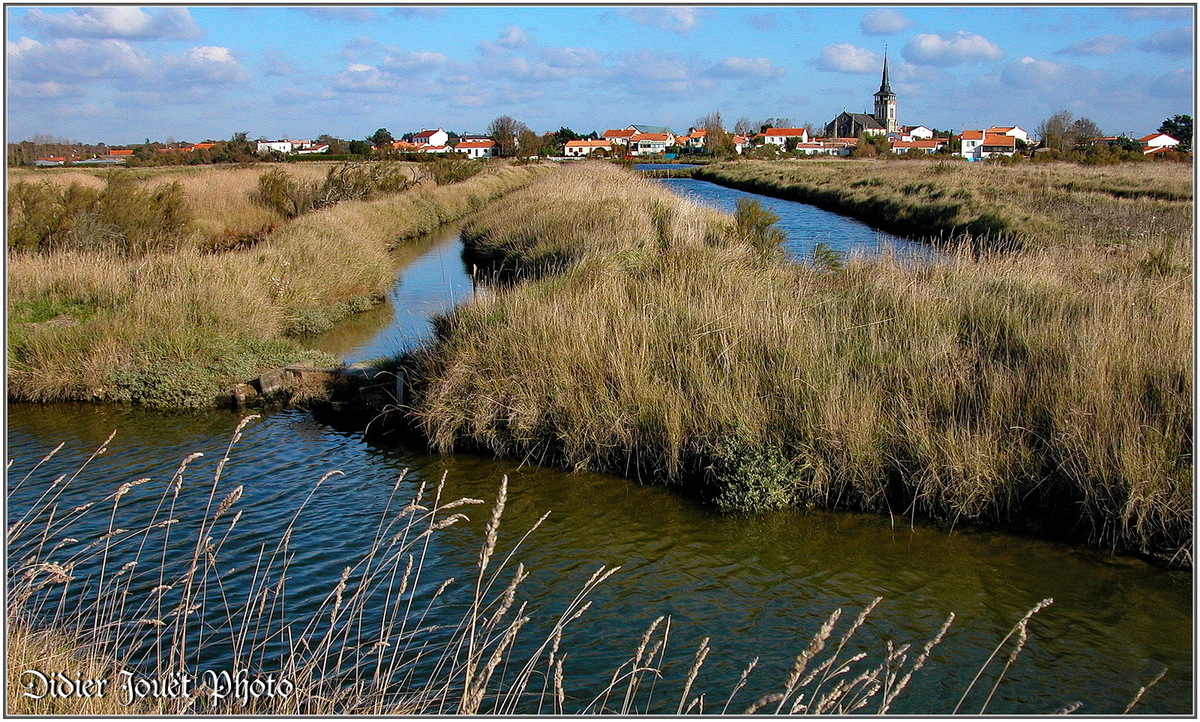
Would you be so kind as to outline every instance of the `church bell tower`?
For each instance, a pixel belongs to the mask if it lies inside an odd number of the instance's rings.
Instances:
[[[874,118],[885,128],[885,132],[890,133],[897,131],[896,111],[896,96],[890,87],[886,49],[880,90],[874,94]]]

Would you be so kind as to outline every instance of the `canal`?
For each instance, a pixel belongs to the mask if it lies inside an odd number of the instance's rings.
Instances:
[[[243,486],[243,517],[224,543],[220,564],[230,570],[230,594],[247,581],[261,547],[279,539],[300,503],[325,473],[340,470],[315,492],[290,538],[294,556],[287,597],[288,615],[310,615],[336,586],[343,569],[372,545],[370,531],[404,470],[397,492],[404,499],[445,476],[444,498],[471,497],[489,501],[468,511],[471,520],[435,540],[430,551],[432,581],[470,579],[491,502],[504,475],[510,479],[499,552],[503,556],[546,511],[551,515],[514,555],[531,574],[518,593],[535,617],[513,646],[518,665],[545,637],[549,616],[565,607],[600,566],[622,567],[591,595],[592,605],[562,636],[567,711],[582,709],[633,654],[646,627],[659,615],[669,616],[672,628],[657,712],[674,713],[683,678],[701,639],[709,637],[712,650],[691,692],[707,694],[706,712],[717,712],[751,659],[760,661],[729,710],[739,712],[757,696],[779,690],[795,657],[834,609],[844,608],[842,627],[876,597],[884,598],[842,655],[861,651],[877,664],[888,641],[913,645],[912,659],[952,611],[957,620],[890,711],[899,714],[947,714],[1012,625],[1043,598],[1055,601],[1030,621],[1028,641],[986,709],[993,714],[1050,714],[1076,700],[1084,714],[1118,714],[1164,666],[1169,671],[1135,708],[1140,713],[1187,714],[1193,712],[1192,574],[1094,550],[974,528],[939,529],[910,523],[909,519],[808,510],[779,512],[748,519],[722,516],[664,488],[598,474],[569,473],[471,455],[437,455],[318,423],[301,410],[279,410],[249,424],[224,470],[222,490]],[[154,481],[131,490],[127,510],[150,509],[184,456],[205,453],[190,465],[180,504],[198,509],[239,417],[228,411],[165,413],[112,405],[8,405],[9,515],[11,523],[61,474],[72,474],[115,429],[114,440],[63,493],[61,507],[101,500],[124,482],[147,477]],[[429,335],[429,316],[471,295],[457,234],[447,230],[405,250],[387,303],[315,342],[352,363],[410,348]],[[791,254],[803,261],[820,242],[846,254],[891,248],[924,253],[920,247],[847,219],[789,201],[756,197],[781,217]],[[745,193],[687,179],[665,179],[676,192],[728,211]],[[433,623],[455,624],[462,615],[467,583],[461,582],[431,612]],[[1008,651],[995,660],[963,711],[977,712]],[[18,487],[26,472],[60,442],[65,447]],[[104,532],[107,516],[79,534]],[[208,667],[223,663],[215,650]]]

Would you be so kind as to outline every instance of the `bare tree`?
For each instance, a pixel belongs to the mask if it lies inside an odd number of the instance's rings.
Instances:
[[[1070,132],[1073,120],[1072,114],[1065,109],[1056,113],[1040,123],[1037,130],[1043,146],[1057,150],[1068,150],[1073,143]]]
[[[496,144],[496,154],[500,157],[510,157],[514,155],[518,146],[518,141],[522,131],[529,131],[528,127],[524,124],[507,115],[502,115],[493,120],[486,128],[486,132]]]
[[[1073,145],[1087,145],[1100,138],[1103,137],[1103,132],[1097,124],[1087,117],[1081,117],[1073,122],[1070,127],[1068,132],[1072,139]]]
[[[735,148],[732,137],[725,128],[719,111],[714,111],[701,118],[697,122],[696,127],[705,130],[705,146],[711,154],[726,154],[734,152]]]
[[[733,129],[734,134],[741,135],[750,135],[758,131],[759,126],[754,124],[748,117],[742,116],[736,122]]]

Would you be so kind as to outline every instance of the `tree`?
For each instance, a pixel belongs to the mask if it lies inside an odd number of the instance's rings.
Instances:
[[[544,155],[544,139],[533,131],[523,124],[520,124],[520,130],[517,137],[517,142],[516,155],[523,158],[538,157]]]
[[[390,147],[394,141],[393,135],[384,128],[379,128],[376,132],[367,138],[376,148]]]
[[[569,128],[564,126],[553,134],[556,145],[561,146],[570,141],[581,139],[581,136]]]
[[[753,134],[755,131],[755,126],[751,120],[747,117],[743,116],[736,121],[733,130],[734,134],[747,136]]]
[[[1070,131],[1073,120],[1072,114],[1065,109],[1056,113],[1040,123],[1037,129],[1037,133],[1041,139],[1042,146],[1061,151],[1066,150],[1073,144]]]
[[[500,157],[510,157],[515,154],[521,132],[530,130],[527,126],[507,115],[503,115],[496,118],[487,126],[486,131],[496,145],[496,155]]]
[[[369,141],[363,140],[350,140],[348,146],[348,150],[350,154],[355,155],[366,156],[370,155],[371,147]]]
[[[1072,139],[1073,145],[1077,146],[1086,146],[1090,145],[1099,138],[1103,137],[1103,133],[1099,126],[1089,118],[1082,117],[1072,122],[1067,133]]]
[[[1189,115],[1175,115],[1162,123],[1158,129],[1159,133],[1164,133],[1179,141],[1178,151],[1190,152],[1193,139],[1193,118]]]
[[[701,118],[697,121],[696,127],[705,130],[705,146],[709,153],[716,155],[727,155],[735,152],[735,147],[732,137],[724,127],[720,111],[716,111]]]

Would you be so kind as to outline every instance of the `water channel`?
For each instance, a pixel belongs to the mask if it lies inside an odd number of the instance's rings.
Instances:
[[[778,691],[793,659],[832,610],[841,606],[850,618],[877,595],[884,599],[851,645],[877,658],[887,639],[923,646],[952,611],[958,619],[891,711],[912,714],[948,713],[1002,637],[1023,614],[1045,597],[1056,601],[1033,618],[1026,648],[1008,672],[986,711],[996,714],[1048,714],[1078,700],[1084,714],[1116,714],[1165,666],[1169,670],[1138,706],[1140,713],[1187,714],[1193,711],[1192,575],[1097,550],[964,527],[949,531],[878,516],[814,511],[781,512],[751,519],[726,518],[662,488],[597,474],[561,472],[469,455],[435,455],[322,425],[302,411],[271,412],[248,427],[225,472],[224,489],[243,484],[245,517],[226,543],[222,563],[236,569],[252,564],[259,545],[278,538],[303,496],[328,470],[342,470],[316,493],[292,539],[297,555],[288,599],[298,614],[311,609],[334,587],[343,567],[366,550],[369,529],[402,470],[411,470],[399,490],[402,497],[446,474],[447,495],[493,499],[502,474],[510,479],[501,548],[506,549],[547,510],[553,513],[516,556],[531,572],[519,596],[543,614],[560,611],[601,564],[623,567],[594,593],[592,607],[563,637],[568,697],[588,701],[633,652],[648,623],[661,614],[673,620],[663,699],[676,695],[699,640],[710,636],[712,650],[693,691],[723,702],[752,658],[761,659],[730,711],[738,711],[760,694]],[[168,482],[183,456],[202,451],[188,478],[209,479],[239,418],[232,412],[165,413],[112,406],[9,404],[10,521],[60,474],[72,472],[115,429],[109,452],[91,462],[63,504],[99,500],[121,483],[143,477]],[[429,334],[428,317],[472,293],[457,234],[445,231],[403,251],[390,301],[316,342],[350,362],[380,356],[418,342]],[[792,255],[803,260],[817,241],[847,253],[908,244],[852,221],[795,203],[763,198],[762,203],[781,215]],[[487,509],[474,509],[470,523],[439,541],[433,551],[438,578],[469,578]],[[692,180],[662,180],[676,191],[729,209],[743,193]],[[12,484],[60,441],[65,448],[14,493]],[[149,483],[130,494],[131,508],[152,502]],[[535,623],[517,645],[541,643]],[[444,613],[452,623],[463,609],[450,603]],[[674,712],[674,699],[657,711]],[[977,712],[980,698],[963,709]]]

